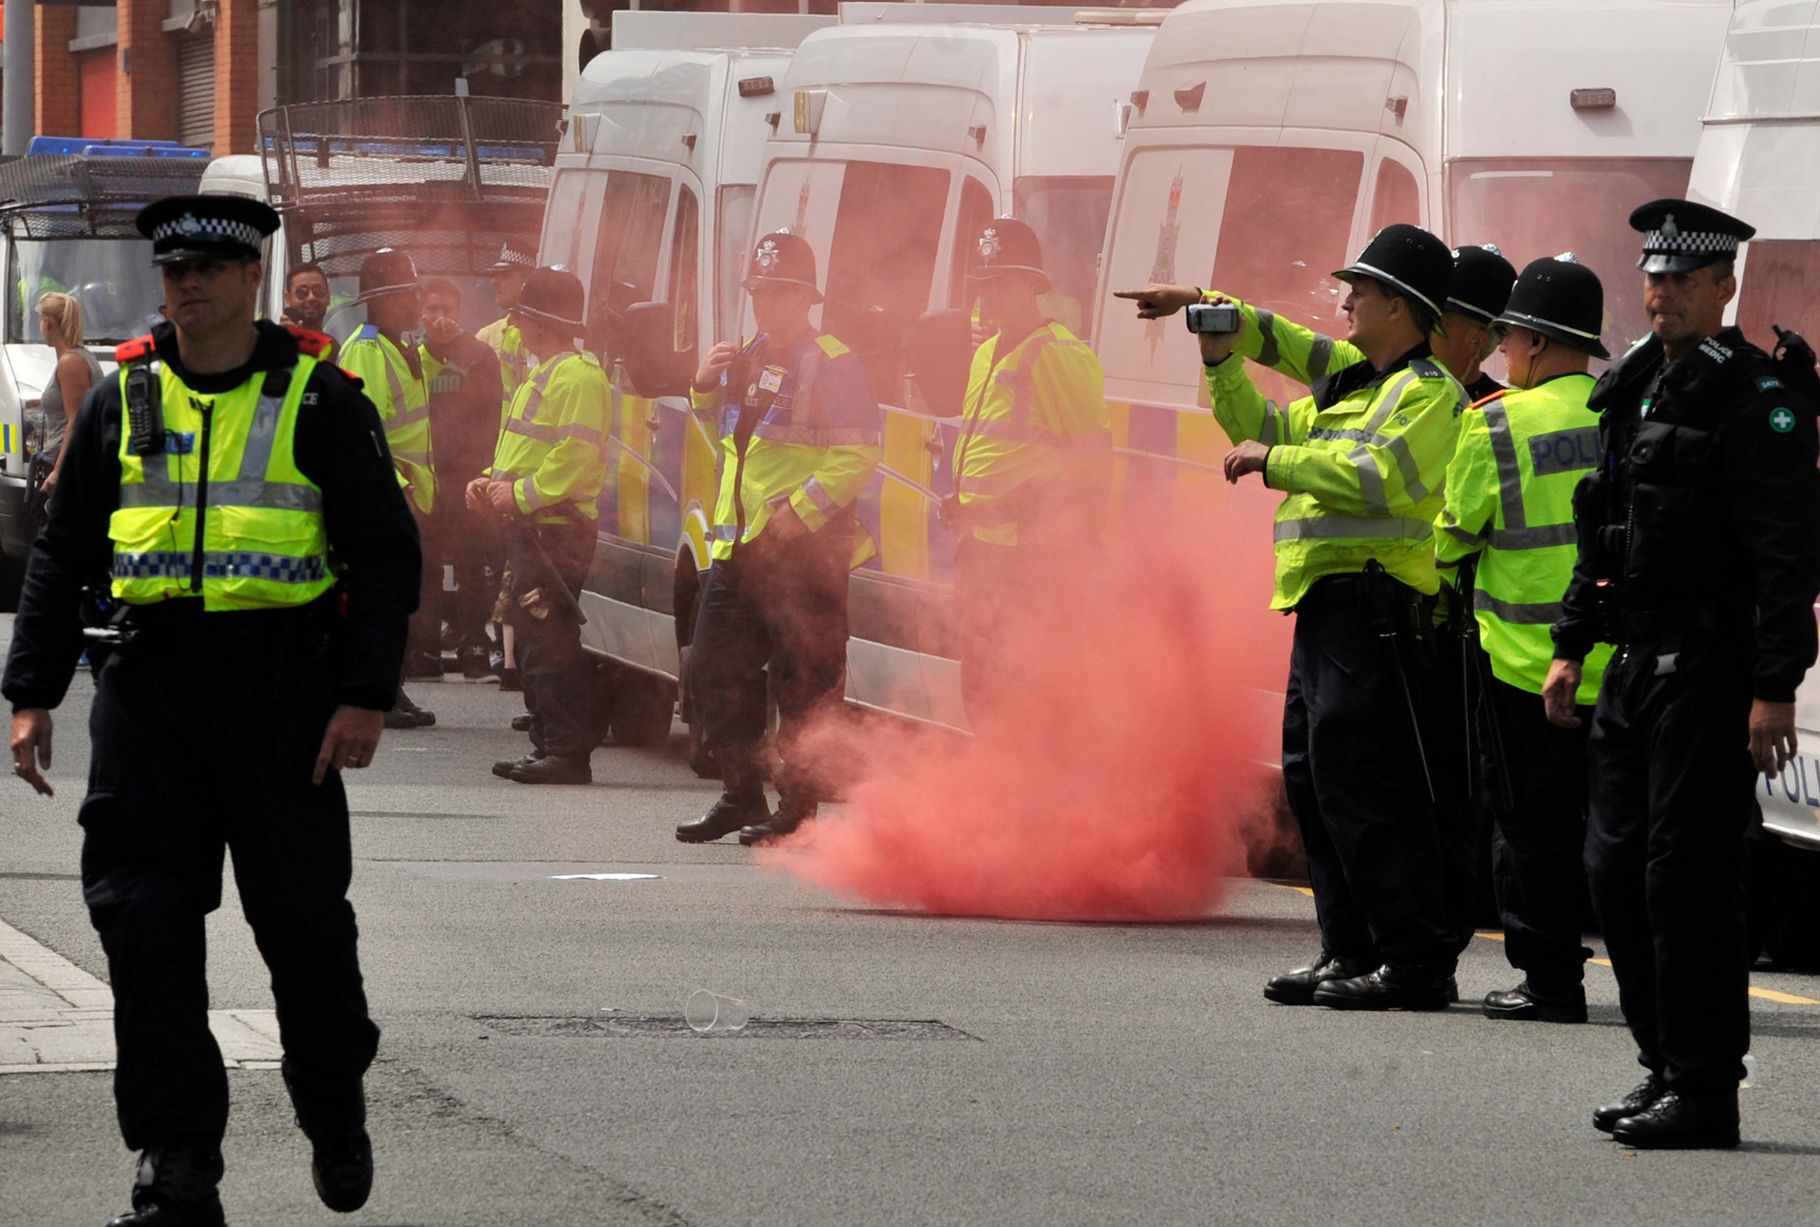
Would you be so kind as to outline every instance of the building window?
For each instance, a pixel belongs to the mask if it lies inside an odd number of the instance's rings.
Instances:
[[[287,45],[280,54],[288,79],[280,81],[281,103],[406,94],[451,94],[458,79],[466,79],[470,94],[561,101],[561,11],[558,5],[450,5],[444,0],[294,0],[285,31]]]

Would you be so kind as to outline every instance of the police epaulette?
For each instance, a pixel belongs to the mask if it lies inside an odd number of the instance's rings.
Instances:
[[[286,330],[296,339],[299,352],[305,356],[319,359],[324,357],[334,348],[334,340],[325,334],[295,325],[287,325]]]
[[[1409,365],[1410,370],[1419,378],[1429,379],[1445,377],[1446,373],[1437,363],[1425,358],[1418,358],[1411,361]]]
[[[1497,391],[1484,397],[1468,406],[1470,408],[1479,408],[1501,399],[1508,395],[1511,390],[1510,388],[1502,388]]]
[[[350,381],[355,389],[362,389],[365,383],[361,377],[343,367],[337,365],[335,369],[339,371],[344,377]]]
[[[118,344],[115,350],[115,361],[122,365],[147,359],[153,355],[155,351],[153,338],[150,333]]]

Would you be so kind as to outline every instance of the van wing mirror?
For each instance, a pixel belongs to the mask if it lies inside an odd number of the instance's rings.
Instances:
[[[668,302],[644,302],[628,306],[619,322],[618,357],[637,394],[648,398],[686,394],[695,367],[695,346],[677,349],[677,321],[675,309]]]
[[[906,379],[914,383],[919,397],[929,413],[939,417],[961,416],[974,352],[972,321],[969,313],[956,309],[925,313],[911,328],[906,343]]]

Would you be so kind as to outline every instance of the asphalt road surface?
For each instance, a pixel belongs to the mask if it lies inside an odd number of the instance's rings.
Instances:
[[[1638,1080],[1609,969],[1590,968],[1593,1023],[1582,1027],[1487,1022],[1467,1003],[1439,1015],[1366,1015],[1269,1005],[1258,992],[1266,976],[1304,960],[1318,945],[1310,898],[1289,886],[1240,882],[1216,916],[1167,926],[1019,923],[896,914],[819,893],[757,865],[737,845],[681,846],[669,830],[710,803],[713,788],[688,773],[681,748],[600,750],[594,787],[529,789],[492,778],[488,764],[523,748],[506,724],[519,705],[492,686],[414,687],[441,719],[435,729],[388,734],[374,768],[350,774],[362,956],[384,1041],[368,1084],[379,1179],[367,1209],[341,1218],[319,1206],[272,1057],[267,980],[232,894],[210,921],[211,991],[219,1025],[238,1035],[224,1197],[231,1223],[293,1226],[335,1222],[425,1227],[798,1224],[1820,1223],[1820,981],[1759,974],[1754,1002],[1756,1078],[1743,1094],[1745,1146],[1734,1154],[1629,1152],[1590,1129],[1589,1109]],[[54,801],[0,779],[0,1225],[98,1225],[125,1207],[132,1162],[115,1133],[109,1074],[80,1060],[105,1031],[104,960],[81,903],[76,876],[89,684],[84,676],[58,717]],[[694,1037],[680,1022],[685,995],[702,986],[747,999],[755,1022],[736,1037]],[[60,1071],[19,1072],[19,1018],[34,1001],[63,1010]],[[1458,978],[1468,1001],[1515,980],[1489,937],[1469,950]],[[584,873],[655,874],[642,880],[558,879]]]

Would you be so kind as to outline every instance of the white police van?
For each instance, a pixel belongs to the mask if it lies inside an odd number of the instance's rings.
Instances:
[[[48,430],[38,401],[55,368],[55,355],[42,337],[37,303],[45,292],[70,293],[83,308],[85,345],[111,370],[113,346],[145,332],[156,319],[163,293],[148,245],[133,226],[136,212],[153,198],[196,192],[208,152],[167,141],[114,141],[42,136],[32,139],[25,156],[0,165],[0,263],[0,492],[0,611],[15,608],[23,567],[35,532],[28,514],[35,459],[45,444]]]

